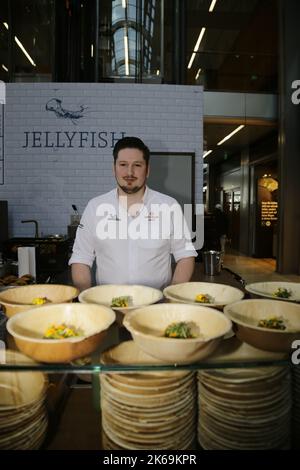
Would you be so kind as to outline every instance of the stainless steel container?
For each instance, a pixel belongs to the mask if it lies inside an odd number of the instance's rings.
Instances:
[[[221,273],[221,257],[222,253],[218,251],[209,250],[211,251],[209,251],[205,251],[201,254],[203,254],[204,268],[204,273],[208,275],[213,276]]]

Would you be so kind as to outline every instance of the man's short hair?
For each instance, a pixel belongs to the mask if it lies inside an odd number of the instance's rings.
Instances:
[[[121,139],[115,144],[113,151],[114,163],[116,163],[119,151],[126,148],[134,148],[139,150],[142,151],[144,159],[144,161],[145,159],[147,166],[150,158],[150,153],[149,149],[144,143],[142,140],[136,137],[125,137]]]

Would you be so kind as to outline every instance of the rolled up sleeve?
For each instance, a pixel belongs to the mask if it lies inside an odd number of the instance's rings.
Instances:
[[[176,217],[173,218],[173,224],[171,242],[171,252],[173,255],[176,262],[177,262],[181,259],[191,257],[197,257],[197,253],[195,249],[191,240],[191,236],[189,228],[182,211],[180,206],[178,204],[178,208],[176,211]]]
[[[76,234],[72,255],[69,261],[69,265],[76,263],[84,264],[92,267],[95,257],[94,242],[93,227],[93,223],[94,217],[92,208],[89,203],[83,214],[79,225]]]

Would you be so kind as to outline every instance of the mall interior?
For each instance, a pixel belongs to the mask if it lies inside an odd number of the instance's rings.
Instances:
[[[5,82],[73,82],[173,84],[202,86],[204,90],[203,171],[203,201],[205,205],[206,238],[209,238],[210,217],[216,204],[220,204],[227,217],[228,230],[226,252],[255,260],[268,259],[276,272],[285,275],[298,275],[300,271],[300,210],[297,202],[300,195],[298,177],[300,168],[298,132],[299,114],[297,89],[300,85],[298,47],[299,30],[296,17],[300,7],[298,0],[160,0],[13,0],[1,2],[0,11],[1,58],[0,79]],[[124,33],[129,45],[128,58],[124,41]]]
[[[2,0],[0,4],[0,79],[6,83],[45,82],[119,83],[168,84],[204,87],[203,130],[203,202],[205,206],[205,244],[210,247],[210,226],[216,203],[220,205],[227,218],[227,237],[223,264],[247,282],[278,280],[300,282],[300,55],[299,0]],[[93,411],[91,401],[86,399],[92,392],[83,381],[73,387],[72,395],[64,409],[58,432],[49,445],[48,449],[100,448],[97,433],[99,422]],[[84,401],[85,413],[80,412]],[[80,427],[88,430],[82,434]]]

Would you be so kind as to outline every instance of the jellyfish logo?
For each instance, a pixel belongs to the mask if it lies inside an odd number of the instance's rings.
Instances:
[[[79,109],[75,111],[76,110],[68,110],[62,107],[62,100],[56,98],[52,98],[47,102],[45,107],[47,111],[53,111],[57,118],[62,119],[69,119],[74,123],[72,124],[76,124],[76,120],[80,119],[80,118],[84,117],[84,112],[88,108],[82,105],[81,105]]]

